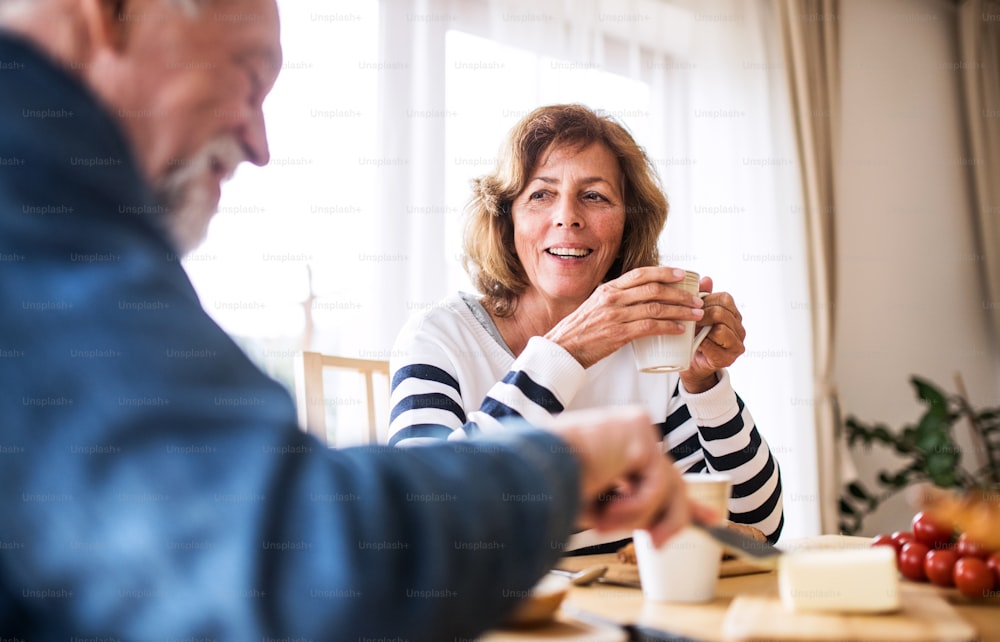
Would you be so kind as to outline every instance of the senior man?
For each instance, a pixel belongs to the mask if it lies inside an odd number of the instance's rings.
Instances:
[[[244,160],[264,166],[268,151],[261,106],[281,66],[275,0],[0,0],[0,437],[0,639],[256,640],[281,638],[354,640],[396,637],[419,641],[467,638],[498,623],[555,558],[574,524],[603,528],[648,527],[662,541],[687,521],[691,510],[674,469],[659,455],[648,419],[640,412],[565,417],[547,432],[524,429],[490,440],[415,449],[364,448],[333,451],[296,429],[292,402],[282,387],[262,374],[205,314],[176,256],[198,245],[218,204],[220,184]]]

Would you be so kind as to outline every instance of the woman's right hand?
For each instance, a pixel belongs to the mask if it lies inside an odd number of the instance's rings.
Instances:
[[[566,350],[586,369],[635,339],[656,334],[680,334],[684,331],[683,321],[699,321],[704,315],[702,299],[697,295],[667,284],[683,281],[685,274],[684,270],[659,266],[637,268],[601,285],[573,312],[564,318],[546,334],[546,338],[558,344]]]

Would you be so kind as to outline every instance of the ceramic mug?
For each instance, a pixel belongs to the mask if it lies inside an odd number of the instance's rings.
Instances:
[[[654,602],[673,602],[690,603],[710,601],[714,599],[723,550],[721,545],[704,532],[689,525],[659,548],[653,546],[649,532],[644,530],[634,530],[633,538],[643,594],[646,600]],[[731,479],[728,475],[716,473],[709,474],[692,473],[683,475],[688,496],[693,500],[712,507],[722,515],[728,515],[728,502],[731,492]]]
[[[705,326],[695,334],[695,321],[684,321],[684,331],[680,334],[666,334],[643,337],[632,341],[632,347],[638,369],[643,372],[659,373],[676,372],[687,369],[696,351],[713,326]],[[700,277],[696,272],[686,271],[683,281],[668,284],[672,287],[676,287],[703,298],[709,294],[698,292]]]

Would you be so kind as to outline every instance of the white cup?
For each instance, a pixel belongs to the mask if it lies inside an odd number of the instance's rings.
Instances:
[[[633,536],[642,590],[646,600],[656,602],[675,602],[690,603],[710,601],[714,598],[723,549],[721,545],[701,530],[688,526],[659,548],[654,547],[649,531],[635,530]],[[728,501],[731,490],[731,481],[728,475],[691,473],[683,475],[689,497],[695,501],[711,506],[722,515],[728,515]]]
[[[640,371],[657,373],[676,372],[687,369],[698,347],[711,329],[711,326],[704,326],[695,336],[695,321],[683,321],[684,331],[680,334],[668,334],[647,336],[634,340],[632,346],[637,366]],[[668,284],[672,287],[678,287],[692,294],[697,294],[703,298],[709,293],[698,293],[700,278],[698,273],[687,270],[684,281]]]

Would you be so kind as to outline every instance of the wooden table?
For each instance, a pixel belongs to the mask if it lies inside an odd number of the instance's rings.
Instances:
[[[584,626],[576,626],[576,614],[592,614],[617,623],[636,623],[700,640],[724,640],[723,621],[732,601],[739,596],[777,596],[777,574],[773,571],[720,578],[715,600],[701,604],[673,604],[646,602],[640,589],[600,584],[573,588],[565,600],[559,616],[561,622],[549,627],[521,631],[499,630],[491,632],[482,638],[482,642],[518,642],[528,640],[626,640],[621,631],[615,637],[613,628],[597,626],[589,630]],[[978,640],[1000,642],[1000,598],[975,601],[964,598],[954,589],[942,589],[926,584],[916,584],[901,579],[905,595],[928,590],[944,597],[965,621],[975,629]],[[779,544],[785,551],[800,548],[838,548],[868,546],[870,539],[838,536],[819,537]],[[566,558],[561,566],[579,568],[595,563],[605,563],[611,558],[607,556]]]

